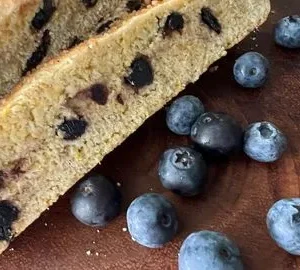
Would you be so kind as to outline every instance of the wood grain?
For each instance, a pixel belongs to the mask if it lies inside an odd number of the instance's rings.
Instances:
[[[268,21],[258,32],[251,34],[249,38],[229,52],[228,56],[217,63],[218,69],[214,72],[207,72],[196,84],[188,86],[183,94],[191,94],[199,96],[209,110],[227,112],[233,115],[245,126],[250,122],[261,120],[272,121],[286,132],[289,138],[289,148],[283,159],[273,164],[260,164],[242,156],[220,164],[211,164],[208,184],[202,195],[192,199],[183,199],[163,189],[157,177],[157,162],[161,154],[167,147],[190,144],[189,138],[174,135],[167,130],[164,120],[166,113],[162,110],[150,119],[118,149],[106,157],[102,165],[94,170],[120,182],[124,200],[124,210],[122,215],[104,229],[89,228],[76,221],[71,215],[69,203],[71,191],[67,194],[11,244],[11,249],[6,251],[0,258],[0,270],[27,269],[70,269],[74,270],[91,269],[154,269],[158,270],[177,269],[177,254],[183,240],[190,232],[206,229],[224,232],[237,242],[241,249],[247,270],[275,270],[300,269],[300,260],[279,249],[272,241],[268,235],[265,224],[265,214],[275,200],[285,197],[300,196],[300,134],[299,130],[300,116],[300,50],[291,51],[282,49],[274,45],[272,32],[275,22],[283,16],[300,13],[300,5],[298,0],[274,0],[272,13]],[[126,227],[125,210],[132,199],[141,194],[150,191],[163,193],[176,205],[180,219],[180,232],[174,241],[163,248],[154,250],[143,248],[131,240],[127,232],[122,229]],[[236,85],[232,76],[232,67],[236,58],[244,52],[255,49],[270,59],[272,69],[270,79],[264,88],[259,90],[245,90]]]

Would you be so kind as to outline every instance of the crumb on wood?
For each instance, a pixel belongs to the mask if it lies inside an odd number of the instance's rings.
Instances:
[[[87,256],[91,256],[92,254],[91,250],[87,250],[86,253]]]
[[[14,248],[10,248],[9,251],[14,251]]]
[[[96,244],[96,242],[94,241],[92,241],[92,244]]]
[[[127,232],[127,228],[125,227],[123,227],[122,230],[123,232]]]
[[[96,254],[94,255],[99,256],[99,253],[97,252],[94,253]]]
[[[217,65],[215,66],[213,66],[209,68],[209,72],[213,73],[217,71],[219,68],[219,66]]]
[[[119,182],[116,183],[118,187],[121,187],[121,183]]]
[[[95,231],[98,233],[100,233],[100,230],[98,229]]]

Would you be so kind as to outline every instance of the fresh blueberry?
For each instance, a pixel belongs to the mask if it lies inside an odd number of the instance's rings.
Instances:
[[[280,247],[291,254],[296,255],[300,255],[300,198],[293,198],[289,199],[283,199],[276,202],[270,209],[267,215],[266,219],[268,230],[270,235],[277,244]]]
[[[289,16],[282,19],[278,22],[275,28],[275,41],[277,44],[287,48],[295,49],[296,48],[300,48],[300,16],[298,15],[292,15],[294,16]]]
[[[159,177],[164,187],[171,190],[176,193],[185,196],[191,196],[195,195],[199,193],[204,182],[207,172],[207,166],[201,154],[193,149],[186,147],[171,148],[164,152],[160,160],[159,167]]]
[[[248,126],[245,132],[244,139],[244,152],[251,158],[257,161],[262,162],[273,162],[279,159],[287,148],[287,139],[285,135],[273,124],[269,122],[257,122]]]
[[[189,95],[187,95],[179,98],[174,101],[170,107],[167,112],[166,121],[167,125],[172,132],[179,135],[190,135],[191,128],[194,123],[199,116],[204,113],[204,107],[201,101],[197,97]]]
[[[179,270],[240,270],[244,269],[243,264],[241,260],[240,253],[239,249],[235,243],[229,239],[224,235],[220,233],[211,231],[201,231],[190,234],[185,240],[182,245],[180,249],[179,258]]]
[[[193,141],[197,143],[201,150],[205,152],[211,156],[219,157],[226,156],[239,150],[240,150],[242,145],[243,131],[241,127],[237,122],[237,121],[230,116],[224,113],[215,113],[209,112],[201,115],[197,120],[192,127],[191,132],[191,137]]]
[[[71,199],[71,207],[73,215],[81,222],[87,225],[92,226],[104,226],[110,221],[114,218],[120,213],[121,201],[121,194],[113,183],[103,176],[93,176],[82,182],[79,185],[75,191]]]
[[[256,52],[248,52],[238,58],[235,63],[233,71],[235,79],[240,85],[246,88],[256,88],[260,87],[264,85],[267,79],[269,71],[269,61],[262,55]]]
[[[178,228],[178,224],[176,212],[172,204],[162,195],[154,193],[147,193],[137,198],[132,202],[127,211],[127,223],[129,232],[133,240],[144,246],[151,248],[155,248],[160,247],[174,238]]]

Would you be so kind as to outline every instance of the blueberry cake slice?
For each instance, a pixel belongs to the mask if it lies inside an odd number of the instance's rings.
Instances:
[[[120,144],[150,116],[162,107],[189,83],[196,81],[199,77],[212,63],[226,54],[226,50],[243,39],[248,33],[265,21],[270,9],[270,0],[167,0],[159,1],[118,23],[103,35],[91,38],[39,67],[14,88],[10,95],[2,99],[0,107],[0,177],[1,181],[0,196],[0,251],[4,250],[12,238],[18,235],[86,173],[100,162],[104,156]]]
[[[0,7],[0,66],[5,68],[0,69],[0,95],[5,93],[28,72],[35,68],[39,64],[48,56],[52,56],[56,54],[61,50],[72,47],[91,36],[97,34],[104,32],[114,20],[124,15],[135,11],[141,8],[147,3],[152,2],[149,0],[44,0],[1,0]]]

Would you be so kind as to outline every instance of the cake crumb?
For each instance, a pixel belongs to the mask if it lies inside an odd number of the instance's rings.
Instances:
[[[87,250],[86,252],[87,256],[91,256],[92,254],[90,250]]]
[[[96,242],[94,241],[91,242],[94,244],[96,244]]]
[[[275,10],[271,10],[271,14],[275,14]]]
[[[99,253],[97,252],[94,253],[96,254],[94,255],[99,256]]]
[[[121,187],[121,183],[119,182],[116,183],[118,187]]]
[[[46,228],[48,226],[47,222],[45,222],[44,225]]]
[[[123,228],[122,229],[123,232],[127,232],[127,228],[125,227]]]
[[[100,233],[100,230],[99,229],[95,230],[98,232],[96,233]]]
[[[14,251],[14,248],[10,248],[9,251]]]
[[[153,188],[149,188],[150,191],[153,191]]]
[[[217,65],[215,66],[213,66],[209,68],[209,72],[214,73],[212,72],[216,72],[219,68],[219,66]]]

